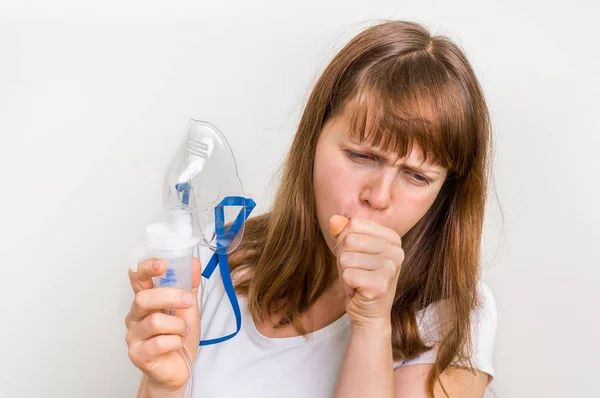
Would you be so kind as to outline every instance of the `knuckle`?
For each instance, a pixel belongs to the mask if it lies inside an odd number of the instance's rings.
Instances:
[[[138,261],[135,266],[135,269],[130,269],[130,277],[132,282],[135,281],[139,281],[143,276],[146,266],[147,260],[141,260],[143,261]]]
[[[386,271],[388,275],[393,276],[395,275],[397,266],[395,260],[391,259],[392,258],[387,258],[384,263],[384,268]]]
[[[395,243],[399,246],[403,245],[402,244],[402,240],[399,234],[395,231],[394,232],[394,237]]]
[[[350,260],[351,255],[352,254],[348,252],[344,252],[340,254],[339,259],[340,266],[345,267],[347,266]]]
[[[140,354],[138,348],[133,346],[130,346],[128,350],[128,356],[131,362],[136,365],[140,364],[141,360],[140,359]]]
[[[387,292],[389,288],[389,278],[383,276],[378,278],[377,279],[377,280],[375,288],[377,295],[381,295]]]
[[[141,308],[145,308],[146,302],[144,291],[139,291],[141,292],[136,293],[134,300],[134,304],[138,307]]]
[[[405,259],[405,251],[401,248],[398,249],[398,254],[399,262],[402,263]]]
[[[136,265],[137,268],[136,269],[139,273],[140,269],[142,271],[144,270],[146,263],[146,261],[139,261]],[[137,279],[139,278],[134,278]]]
[[[152,330],[156,332],[160,332],[162,330],[164,323],[162,319],[161,314],[157,312],[158,313],[154,313],[149,316],[149,323]]]
[[[349,233],[345,238],[345,243],[347,247],[351,248],[355,248],[358,244],[358,235],[353,233]]]
[[[167,336],[157,336],[156,339],[156,348],[160,350],[161,351],[169,347],[169,337]]]
[[[131,324],[131,315],[132,314],[128,313],[125,318],[125,325],[128,330]]]
[[[185,332],[187,329],[188,325],[186,321],[178,317],[177,319],[179,324],[179,329],[181,333],[185,333]]]
[[[342,279],[344,282],[348,282],[351,278],[351,269],[349,268],[347,268],[342,270]]]
[[[166,336],[160,335],[155,337],[154,345],[156,350],[159,351],[160,351],[164,350],[167,345],[168,340]]]
[[[168,350],[174,347],[179,347],[181,344],[181,340],[179,336],[175,335],[161,335],[157,337],[156,342],[156,346],[159,351],[163,352]]]
[[[388,241],[386,248],[387,249],[386,252],[395,253],[398,247],[396,244],[389,242]]]

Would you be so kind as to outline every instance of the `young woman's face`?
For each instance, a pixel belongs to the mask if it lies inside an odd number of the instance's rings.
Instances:
[[[351,139],[349,135],[348,110],[337,117],[328,121],[324,127],[317,144],[314,166],[314,186],[318,221],[329,247],[333,249],[334,241],[328,226],[331,216],[338,214],[350,218],[357,217],[371,219],[395,231],[402,237],[424,216],[433,203],[447,175],[447,169],[430,163],[424,163],[422,149],[415,144],[410,155],[399,159],[391,153]]]

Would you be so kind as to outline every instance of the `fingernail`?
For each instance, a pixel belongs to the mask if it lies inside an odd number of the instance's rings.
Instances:
[[[191,294],[187,293],[182,295],[182,303],[186,305],[192,305],[193,303],[193,297]]]
[[[157,260],[153,263],[152,268],[154,271],[158,271],[160,268],[160,264],[161,266],[160,260]]]

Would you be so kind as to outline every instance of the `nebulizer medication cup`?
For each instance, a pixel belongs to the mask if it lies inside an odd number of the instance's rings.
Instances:
[[[166,270],[165,274],[153,278],[154,286],[179,288],[188,292],[192,292],[192,266],[194,250],[200,239],[198,235],[194,233],[191,222],[191,215],[188,211],[181,209],[171,209],[168,211],[169,221],[151,224],[146,227],[145,247],[150,256],[156,258],[164,259],[166,263]]]
[[[254,202],[245,196],[233,153],[224,135],[212,123],[190,119],[186,130],[186,134],[168,167],[163,184],[163,203],[167,221],[150,224],[146,227],[143,254],[136,257],[139,261],[141,257],[165,259],[166,273],[153,278],[154,287],[170,287],[192,292],[192,268],[194,252],[198,245],[206,247],[215,253],[205,267],[202,277],[207,279],[219,265],[225,288],[236,316],[237,332],[221,338],[197,342],[201,345],[215,344],[231,338],[240,330],[241,318],[229,272],[227,255],[238,246],[242,238],[246,219],[254,206]],[[181,351],[189,369],[188,396],[192,396],[194,388],[194,377],[193,364],[186,350],[183,346]],[[175,315],[175,310],[166,308],[165,313]]]

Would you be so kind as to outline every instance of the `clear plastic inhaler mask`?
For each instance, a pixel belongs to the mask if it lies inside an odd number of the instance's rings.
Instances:
[[[238,174],[236,162],[232,151],[224,135],[211,123],[191,119],[188,125],[187,136],[181,144],[169,167],[164,186],[164,201],[168,210],[182,210],[190,213],[193,226],[199,230],[201,239],[200,244],[209,248],[216,253],[229,253],[237,247],[242,238],[246,218],[240,215],[252,210],[254,202],[250,199],[244,197],[242,184]],[[231,233],[223,231],[224,226],[230,226]]]
[[[166,257],[167,271],[155,280],[155,286],[163,286],[180,288],[191,291],[191,264],[190,249],[197,245],[208,247],[214,253],[208,263],[203,265],[202,277],[206,279],[210,278],[214,270],[219,267],[225,290],[230,301],[236,318],[236,331],[226,336],[214,339],[199,341],[200,346],[219,343],[234,337],[241,329],[241,313],[231,278],[227,255],[238,246],[243,236],[245,223],[255,204],[253,200],[245,197],[233,153],[224,135],[211,123],[190,119],[185,137],[170,162],[163,186],[163,203],[169,217],[169,222],[151,224],[146,229],[146,247],[152,249],[156,257],[165,257],[178,251],[179,255],[185,255],[185,263],[190,265],[190,271],[180,277],[174,260],[172,269]]]

